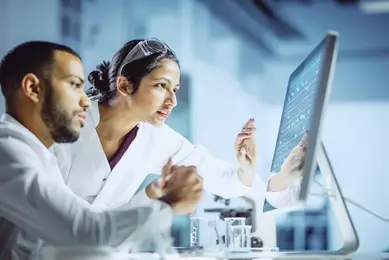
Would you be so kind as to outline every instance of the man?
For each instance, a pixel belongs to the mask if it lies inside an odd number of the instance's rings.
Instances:
[[[0,259],[28,259],[34,247],[40,239],[50,244],[71,246],[88,245],[103,245],[115,247],[129,240],[136,227],[147,221],[147,216],[157,210],[162,210],[168,218],[164,222],[171,223],[171,212],[161,204],[156,207],[155,203],[135,208],[129,207],[107,211],[94,207],[75,195],[64,183],[55,158],[48,148],[54,143],[69,143],[77,140],[86,118],[86,111],[91,104],[84,91],[84,69],[80,57],[68,47],[48,42],[33,41],[21,44],[9,52],[3,59],[0,66],[0,82],[6,105],[6,113],[0,121]],[[197,177],[195,167],[173,167],[169,161],[164,168],[165,173],[174,173],[166,184],[166,193],[160,200],[170,205],[175,213],[188,212],[187,206],[193,208],[200,199],[202,192],[202,183]]]

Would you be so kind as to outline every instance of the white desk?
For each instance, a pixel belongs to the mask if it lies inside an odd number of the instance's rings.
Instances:
[[[331,255],[326,255],[325,253],[317,254],[309,254],[309,253],[289,255],[279,255],[283,253],[274,252],[276,253],[267,252],[269,253],[242,254],[240,255],[235,254],[230,256],[194,256],[188,256],[182,255],[180,259],[191,260],[283,260],[287,260],[291,259],[296,260],[304,260],[308,259],[311,260],[368,260],[389,259],[389,253],[359,253],[353,254],[349,256]]]
[[[273,256],[270,254],[252,258],[250,255],[249,258],[228,258],[229,260],[236,259],[269,260],[290,260],[288,259],[301,260],[305,259],[314,260],[366,260],[389,259],[389,253],[366,253],[364,254],[353,254],[349,256],[340,256],[320,254],[301,254],[280,256],[276,256],[274,253]]]

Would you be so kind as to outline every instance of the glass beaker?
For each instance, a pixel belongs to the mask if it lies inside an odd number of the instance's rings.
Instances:
[[[220,243],[219,233],[218,233],[216,224],[216,220],[209,219],[201,217],[191,217],[190,230],[190,247],[195,248],[206,251],[213,251],[217,250],[218,241]]]
[[[226,230],[225,241],[225,245],[228,251],[233,245],[233,244],[231,240],[232,239],[232,235],[231,233],[233,229],[233,227],[238,226],[245,226],[246,218],[242,217],[231,217],[227,218],[224,218],[225,222]]]
[[[226,230],[225,228],[225,244],[226,248],[228,248],[230,243],[229,239],[232,225],[233,226],[240,226],[245,225],[246,219],[247,218],[241,217],[226,217],[228,218],[224,218]]]
[[[229,237],[230,244],[227,248],[228,251],[241,252],[246,252],[250,251],[251,247],[251,230],[252,226],[250,225],[238,225],[236,226],[231,226]]]

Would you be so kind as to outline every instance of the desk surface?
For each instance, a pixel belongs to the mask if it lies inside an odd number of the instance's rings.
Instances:
[[[367,260],[389,259],[389,253],[360,253],[352,254],[347,256],[326,254],[324,253],[316,254],[304,253],[300,254],[296,253],[282,255],[285,253],[273,252],[264,252],[260,253],[255,253],[239,254],[219,256],[189,256],[181,255],[181,259],[192,260],[241,260],[282,260],[286,259],[287,260],[291,259],[298,260],[303,260],[307,259],[314,260]]]

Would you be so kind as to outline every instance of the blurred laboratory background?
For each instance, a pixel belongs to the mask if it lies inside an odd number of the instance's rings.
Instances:
[[[365,1],[349,0],[0,0],[0,57],[20,42],[31,40],[47,40],[65,44],[75,49],[82,57],[88,74],[103,60],[110,60],[113,55],[125,42],[137,38],[158,37],[170,45],[180,58],[182,71],[181,88],[178,94],[178,105],[166,123],[193,142],[206,146],[214,156],[235,162],[234,143],[236,135],[247,120],[253,117],[256,121],[256,138],[259,156],[259,173],[265,182],[268,178],[289,75],[324,36],[329,29],[340,32],[339,51],[331,98],[325,117],[323,132],[323,141],[327,149],[344,195],[389,218],[389,168],[388,164],[389,130],[389,1],[369,0]],[[263,185],[258,179],[250,197],[225,200],[206,193],[195,215],[219,218],[226,216],[247,216],[251,222],[255,222],[259,240],[266,240],[270,233],[276,231],[277,244],[281,249],[302,250],[332,249],[340,246],[342,239],[326,198],[313,198],[306,210],[262,217],[262,204],[255,201]],[[360,239],[360,251],[385,251],[389,249],[389,225],[358,208],[348,205]],[[177,246],[189,245],[189,216],[175,216],[172,231]],[[274,217],[276,225],[273,229],[265,223]],[[0,111],[4,112],[4,101],[0,99]],[[156,177],[151,173],[144,185]]]

